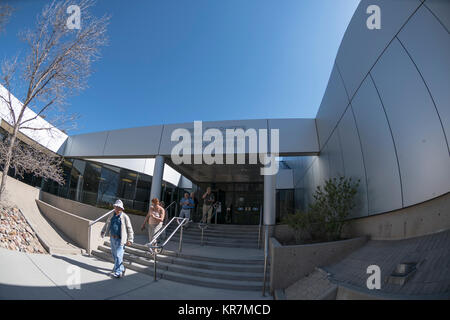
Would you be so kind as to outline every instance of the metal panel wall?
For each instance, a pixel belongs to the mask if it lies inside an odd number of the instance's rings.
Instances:
[[[398,37],[406,50],[413,60],[425,82],[433,98],[433,101],[437,109],[446,134],[447,142],[450,137],[450,92],[449,88],[450,84],[450,37],[447,31],[426,7],[422,6],[410,20],[403,30],[399,33]],[[447,8],[450,12],[450,0]]]
[[[421,0],[362,0],[355,12],[344,36],[336,58],[336,62],[339,68],[350,97],[352,97],[368,72],[379,56],[394,36],[414,11],[421,4]],[[366,12],[369,5],[378,5],[381,10],[381,29],[369,30],[365,24],[369,16]]]
[[[305,150],[309,150],[309,152],[318,152],[319,150],[316,127],[314,119],[269,119],[269,129],[279,129],[279,146],[280,154],[299,154],[305,152]]]
[[[71,136],[68,138],[67,145],[64,156],[69,157],[77,157],[102,156],[108,134],[108,131],[101,132]]]
[[[293,170],[289,169],[280,169],[277,174],[276,177],[276,189],[292,189],[294,188],[293,175]]]
[[[338,130],[335,130],[329,140],[327,144],[328,149],[329,153],[328,159],[330,168],[329,177],[335,177],[344,176],[345,172],[343,160],[343,156],[341,148],[341,144]]]
[[[298,186],[297,185],[303,177],[305,173],[306,168],[304,167],[305,161],[305,157],[297,156],[299,157],[291,157],[283,158],[283,160],[293,171],[293,177],[294,187]]]
[[[310,201],[315,185],[325,176],[335,176],[341,174],[360,178],[363,189],[359,197],[359,215],[377,214],[420,203],[446,193],[450,191],[450,152],[449,148],[450,132],[450,91],[448,87],[450,80],[450,39],[449,35],[450,13],[450,0],[362,0],[349,25],[340,46],[329,82],[316,118],[321,153],[319,159],[310,167],[313,158],[305,158],[304,196]],[[381,30],[370,30],[365,26],[369,14],[365,11],[369,5],[378,5],[381,9]]]
[[[379,91],[391,126],[399,160],[403,192],[404,206],[409,206],[432,198],[450,191],[450,158],[442,127],[434,104],[418,71],[398,40],[394,40],[375,66],[372,72],[375,84]]]
[[[338,126],[339,134],[341,141],[342,150],[345,172],[345,176],[354,180],[360,180],[358,192],[356,199],[356,206],[350,216],[353,217],[367,216],[368,212],[366,188],[366,180],[364,164],[358,133],[351,107],[346,112]]]
[[[450,28],[450,1],[446,0],[426,0],[424,3],[425,6],[430,9],[433,13],[445,27],[449,32]]]
[[[323,148],[336,125],[348,105],[349,101],[343,83],[336,65],[335,65],[332,70],[328,84],[318,112],[316,118],[317,130],[318,132],[320,148]]]
[[[118,156],[116,155],[125,156],[140,156],[157,155],[158,153],[162,130],[162,126],[148,126],[146,127],[142,127],[118,130],[110,131],[109,132],[103,155],[106,156]]]
[[[363,153],[367,177],[367,182],[368,204],[369,215],[379,213],[390,211],[402,207],[402,199],[400,178],[394,144],[385,113],[371,78],[367,77],[359,89],[352,102],[352,105],[358,127]]]

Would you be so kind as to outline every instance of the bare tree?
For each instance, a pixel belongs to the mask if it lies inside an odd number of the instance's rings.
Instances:
[[[6,4],[0,4],[0,32],[2,32],[3,31],[5,26],[8,22],[13,10],[13,9],[10,5]]]
[[[90,14],[89,10],[94,4],[94,0],[64,0],[47,4],[37,18],[35,29],[26,31],[21,34],[22,39],[27,45],[27,53],[19,64],[19,57],[3,62],[0,75],[0,84],[7,90],[0,90],[0,102],[7,106],[8,112],[8,121],[12,129],[5,142],[2,151],[3,172],[0,188],[0,199],[5,186],[8,171],[12,164],[25,172],[29,171],[45,178],[51,178],[63,184],[61,172],[57,170],[58,162],[45,157],[26,148],[18,148],[17,138],[20,131],[44,131],[54,135],[55,127],[64,128],[74,124],[75,117],[66,112],[67,98],[87,87],[87,79],[91,72],[92,62],[99,58],[100,53],[99,49],[106,44],[106,28],[110,17],[104,16],[99,18]],[[72,29],[68,28],[69,19],[68,8],[76,4],[80,9],[81,24],[79,29]],[[38,163],[31,159],[35,156],[46,164],[37,169]],[[38,125],[39,118],[44,118],[50,123],[46,126]],[[18,104],[12,93],[22,101]]]
[[[23,178],[25,173],[30,173],[35,176],[53,180],[60,184],[64,184],[62,164],[63,160],[58,154],[53,154],[47,151],[43,151],[36,145],[28,145],[20,141],[16,140],[16,145],[13,147],[14,153],[10,163],[10,168],[14,169],[15,174]],[[9,145],[3,141],[0,141],[0,154],[2,155],[7,153]],[[0,156],[0,164],[4,165],[5,157]]]

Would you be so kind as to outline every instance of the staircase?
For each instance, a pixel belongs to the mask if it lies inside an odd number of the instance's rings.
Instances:
[[[213,224],[209,224],[204,230],[203,241],[203,245],[210,246],[241,248],[258,248],[258,225],[235,225]],[[183,229],[183,243],[196,244],[201,245],[201,230],[198,223],[190,223],[187,229]],[[169,226],[167,230],[167,235],[169,235],[173,230],[175,226]],[[179,241],[179,232],[170,240],[175,241]]]
[[[164,249],[162,253],[157,255],[157,278],[169,280],[200,286],[234,290],[257,291],[261,290],[263,285],[264,263],[263,259],[234,259],[192,255]],[[130,247],[125,247],[124,262],[125,267],[135,271],[150,274],[153,278],[154,272],[154,265],[153,256],[149,253],[148,249],[145,245],[133,243]],[[99,246],[97,250],[92,251],[93,255],[101,259],[113,262],[109,241],[105,241],[104,245]],[[183,243],[185,236],[183,233]]]

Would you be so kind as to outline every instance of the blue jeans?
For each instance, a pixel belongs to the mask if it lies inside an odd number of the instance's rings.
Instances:
[[[117,275],[121,275],[124,270],[123,259],[124,251],[124,247],[121,243],[121,239],[111,238],[110,237],[111,249],[112,255],[114,259],[114,265],[113,272]]]

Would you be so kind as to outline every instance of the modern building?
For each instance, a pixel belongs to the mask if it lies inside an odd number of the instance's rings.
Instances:
[[[255,151],[246,144],[243,150],[234,149],[233,159],[244,155],[244,164],[177,164],[170,155],[177,142],[170,138],[176,128],[194,132],[194,123],[170,124],[89,133],[69,136],[59,131],[56,139],[44,135],[34,136],[32,132],[23,132],[22,140],[31,139],[64,157],[65,186],[25,176],[25,181],[55,195],[102,208],[110,208],[116,198],[123,199],[128,213],[145,214],[151,197],[159,197],[168,204],[179,200],[185,191],[194,191],[199,199],[209,185],[223,209],[217,220],[221,224],[255,224],[276,225],[284,216],[297,210],[304,210],[312,203],[314,190],[329,178],[344,176],[360,181],[356,206],[351,214],[348,232],[353,236],[366,235],[379,240],[407,239],[431,234],[450,229],[450,66],[450,2],[445,0],[382,0],[372,1],[362,0],[346,31],[336,57],[322,102],[314,119],[263,119],[202,122],[203,130],[216,129],[223,133],[228,129],[279,130],[279,170],[275,176],[261,175],[261,164],[248,164]],[[382,8],[380,29],[367,28],[367,7],[375,3]],[[2,129],[8,131],[8,119],[5,107],[1,105]],[[192,161],[200,154],[193,140],[189,145],[193,148]],[[177,214],[173,206],[170,214]],[[46,126],[45,120],[37,118]]]
[[[366,27],[366,1],[361,2],[350,23],[340,46],[323,99],[315,119],[270,119],[203,122],[203,129],[217,128],[223,132],[227,129],[279,129],[281,165],[277,177],[278,220],[288,212],[305,209],[312,200],[312,193],[326,178],[341,176],[359,179],[358,205],[350,218],[364,219],[406,208],[410,210],[422,203],[448,197],[450,189],[450,163],[449,150],[450,122],[450,98],[448,88],[450,74],[449,5],[447,1],[424,1],[379,1],[383,11],[381,30]],[[71,136],[58,131],[57,139],[46,136],[33,137],[32,132],[24,133],[50,150],[65,156],[64,168],[66,183],[63,187],[49,181],[41,184],[43,189],[54,194],[98,206],[109,206],[116,197],[123,199],[129,211],[146,212],[151,193],[169,203],[179,198],[184,190],[197,192],[197,196],[210,185],[229,216],[221,216],[220,223],[247,224],[258,224],[264,196],[264,176],[260,175],[260,165],[241,164],[227,165],[187,164],[175,165],[169,156],[176,142],[170,140],[172,132],[180,127],[193,131],[193,123],[185,123],[114,130]],[[8,117],[3,109],[2,126],[7,127]],[[247,145],[244,153],[248,157],[250,152]]]

